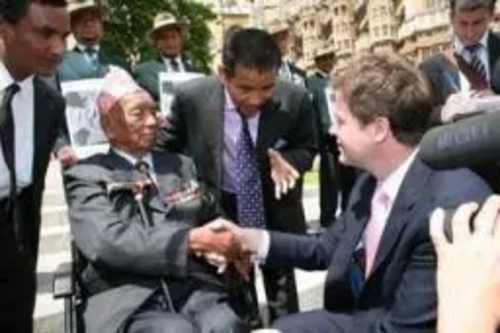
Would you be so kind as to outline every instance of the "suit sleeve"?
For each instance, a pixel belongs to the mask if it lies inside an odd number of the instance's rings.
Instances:
[[[295,167],[300,174],[302,174],[309,170],[312,166],[313,160],[317,153],[316,127],[314,119],[314,113],[312,104],[310,98],[307,93],[304,93],[301,98],[297,117],[291,129],[289,137],[288,136],[289,142],[286,148],[280,150],[284,158]]]
[[[438,65],[434,59],[430,61],[424,62],[419,65],[419,68],[423,74],[427,81],[432,94],[433,102],[433,110],[430,116],[430,125],[441,125],[441,110],[445,102],[445,98],[443,90],[444,88],[440,76],[440,72],[438,69]]]
[[[66,172],[67,180],[67,197],[71,227],[75,242],[86,258],[96,264],[101,264],[136,274],[150,276],[155,276],[167,274],[180,277],[185,277],[188,257],[188,238],[189,226],[175,222],[147,227],[142,223],[139,214],[127,214],[130,218],[124,218],[124,214],[119,214],[118,211],[136,209],[130,201],[126,203],[127,207],[118,210],[108,197],[105,181],[92,181],[89,177],[81,177],[82,174],[102,175],[103,169],[87,165],[77,165]]]
[[[187,99],[183,96],[181,91],[177,90],[171,108],[171,115],[166,119],[166,123],[160,131],[157,145],[157,149],[161,150],[165,150],[178,153],[183,153],[186,149],[188,139],[186,122],[184,114],[187,109]]]
[[[345,220],[341,217],[337,222],[332,224],[329,230],[320,236],[312,235],[299,235],[277,232],[270,232],[270,246],[265,263],[266,267],[279,268],[299,268],[310,271],[327,269],[331,261],[332,255],[336,248],[338,243],[339,237],[342,237],[342,232],[345,228]]]

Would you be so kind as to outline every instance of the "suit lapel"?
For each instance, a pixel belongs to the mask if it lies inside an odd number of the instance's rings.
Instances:
[[[410,220],[412,208],[417,204],[419,199],[423,193],[429,177],[431,173],[429,168],[426,167],[417,157],[411,166],[406,175],[400,188],[385,227],[376,256],[372,271],[372,274],[388,256],[391,250],[398,240],[400,235]]]
[[[371,213],[371,198],[375,188],[376,182],[374,178],[365,174],[360,177],[365,177],[365,179],[359,181],[363,183],[361,184],[356,192],[352,192],[350,201],[353,204],[348,207],[346,211],[338,222],[344,224],[343,227],[345,231],[341,236],[341,247],[335,250],[334,257],[331,264],[337,266],[329,271],[344,272],[346,267],[351,263],[354,254],[360,243]]]
[[[281,103],[271,98],[264,106],[260,114],[258,131],[257,142],[257,149],[264,153],[268,148],[272,148],[282,132],[281,128],[288,126],[290,116],[287,112],[281,109]]]
[[[111,177],[113,182],[125,182],[123,183],[133,182],[136,176],[133,167],[131,163],[120,156],[114,152],[114,150],[110,149],[104,160],[107,168],[112,171]],[[163,213],[167,213],[167,210],[161,201],[158,195],[151,195],[146,197],[149,199],[144,199],[146,204],[151,208],[155,210],[159,211]],[[155,165],[155,173],[157,172],[156,167],[159,164],[154,161]],[[157,182],[160,180],[157,175]]]
[[[443,84],[446,90],[446,95],[455,93],[460,92],[461,88],[460,79],[460,75],[458,65],[454,54],[452,48],[446,50],[442,58],[439,58],[440,64],[439,68],[441,69],[441,73],[444,80]]]
[[[206,102],[207,107],[199,110],[202,112],[197,114],[203,121],[204,127],[211,130],[205,131],[205,138],[203,139],[209,141],[207,146],[210,151],[206,155],[214,159],[215,170],[213,171],[215,176],[215,184],[221,184],[222,178],[222,158],[224,143],[224,137],[225,131],[224,124],[225,102],[225,90],[223,85],[217,80]],[[199,135],[201,133],[195,133],[195,135]]]
[[[500,40],[494,33],[490,32],[488,34],[488,57],[490,77],[490,82],[493,77],[495,67],[497,62],[500,58]]]
[[[34,156],[32,170],[33,179],[39,179],[38,175],[40,172],[40,167],[45,163],[41,163],[43,157],[48,155],[50,148],[47,143],[48,134],[51,121],[52,121],[51,103],[45,93],[45,89],[44,84],[36,76],[33,81],[34,89]]]
[[[173,172],[172,165],[173,161],[170,161],[165,157],[168,156],[157,152],[153,152],[153,162],[155,170],[156,178],[156,184],[158,191],[158,195],[152,196],[149,202],[150,207],[157,210],[161,212],[168,213],[173,207],[172,205],[168,205],[163,197],[170,191],[180,188],[180,183],[181,179],[177,173]]]

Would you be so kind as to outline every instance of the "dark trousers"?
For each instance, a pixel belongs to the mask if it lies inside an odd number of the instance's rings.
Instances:
[[[274,269],[262,268],[264,286],[268,303],[269,317],[269,322],[273,322],[278,318],[284,315],[296,313],[299,311],[297,290],[295,278],[293,269]],[[250,309],[247,320],[252,328],[254,329],[263,327],[263,322],[259,312],[259,307],[255,282],[255,275],[252,271],[250,282],[244,284],[245,288],[242,291],[242,296],[249,304]],[[221,205],[228,218],[237,222],[237,211],[236,196],[233,194],[223,193],[221,197]]]
[[[243,333],[250,332],[249,328],[235,312],[228,301],[228,295],[216,290],[201,287],[203,288],[195,290],[179,308],[178,312],[173,312],[166,309],[164,305],[163,295],[159,293],[155,294],[143,305],[139,311],[132,316],[127,325],[125,333]]]
[[[335,220],[339,196],[339,186],[340,186],[337,172],[338,168],[338,150],[334,141],[331,136],[326,135],[321,138],[319,154],[320,159],[319,178],[319,186],[320,192],[319,196],[320,200],[320,225],[325,228],[326,228]]]
[[[5,200],[0,202],[0,315],[0,333],[6,333],[10,332],[21,333],[29,333],[33,332],[33,322],[32,318],[35,300],[36,280],[35,263],[28,253],[22,251],[18,246],[11,214],[7,214]]]
[[[332,313],[325,310],[314,310],[316,311],[311,311],[284,317],[274,323],[273,327],[284,333],[345,333],[345,327],[351,327],[352,318],[348,315],[342,314]]]
[[[337,208],[340,205],[341,212],[346,209],[351,191],[356,180],[357,172],[355,168],[344,165],[339,162],[339,151],[335,136],[329,135],[323,135],[320,145],[320,169],[319,173],[320,193],[320,223],[323,228],[328,228],[331,223],[335,221]]]

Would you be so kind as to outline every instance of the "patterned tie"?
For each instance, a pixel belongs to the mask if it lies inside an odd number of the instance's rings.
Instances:
[[[14,83],[6,88],[0,107],[0,136],[4,159],[9,172],[10,185],[9,200],[12,208],[16,198],[17,188],[17,183],[15,165],[15,127],[12,109],[12,101],[15,95],[20,89],[18,85]]]
[[[369,275],[373,267],[380,241],[382,237],[386,221],[380,217],[380,212],[386,213],[389,208],[390,210],[390,197],[380,189],[376,189],[374,196],[374,200],[372,202],[372,207],[371,216],[365,231],[366,266],[365,271],[366,276]]]
[[[170,65],[173,72],[179,72],[180,70],[179,62],[174,58],[171,58],[170,61]]]
[[[235,165],[237,174],[236,178],[237,214],[239,224],[244,227],[261,228],[265,228],[265,220],[264,205],[262,195],[262,189],[259,170],[258,167],[257,152],[252,140],[247,119],[242,115],[242,125],[236,148],[237,148]]]
[[[465,47],[470,56],[470,59],[469,64],[474,71],[483,79],[486,81],[487,80],[487,76],[486,69],[485,65],[479,56],[479,52],[482,48],[482,44],[476,44]]]
[[[87,47],[86,49],[85,47],[84,53],[86,54],[90,64],[92,65],[93,69],[97,71],[98,67],[98,62],[97,51],[95,48],[91,47]]]

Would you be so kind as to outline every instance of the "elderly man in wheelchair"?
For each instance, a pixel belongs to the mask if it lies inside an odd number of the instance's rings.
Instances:
[[[241,254],[237,239],[231,232],[217,230],[218,214],[215,202],[197,181],[193,163],[187,158],[173,153],[153,151],[159,122],[154,101],[145,91],[139,88],[126,72],[113,68],[105,79],[106,83],[97,100],[101,116],[101,125],[109,140],[111,148],[108,153],[93,156],[80,162],[65,172],[71,230],[79,260],[76,275],[83,304],[78,305],[80,320],[78,332],[92,333],[185,332],[249,332],[242,318],[245,311],[245,303],[238,300],[234,291],[238,286],[237,269],[228,269],[222,274],[207,260],[212,254],[232,258]]]

